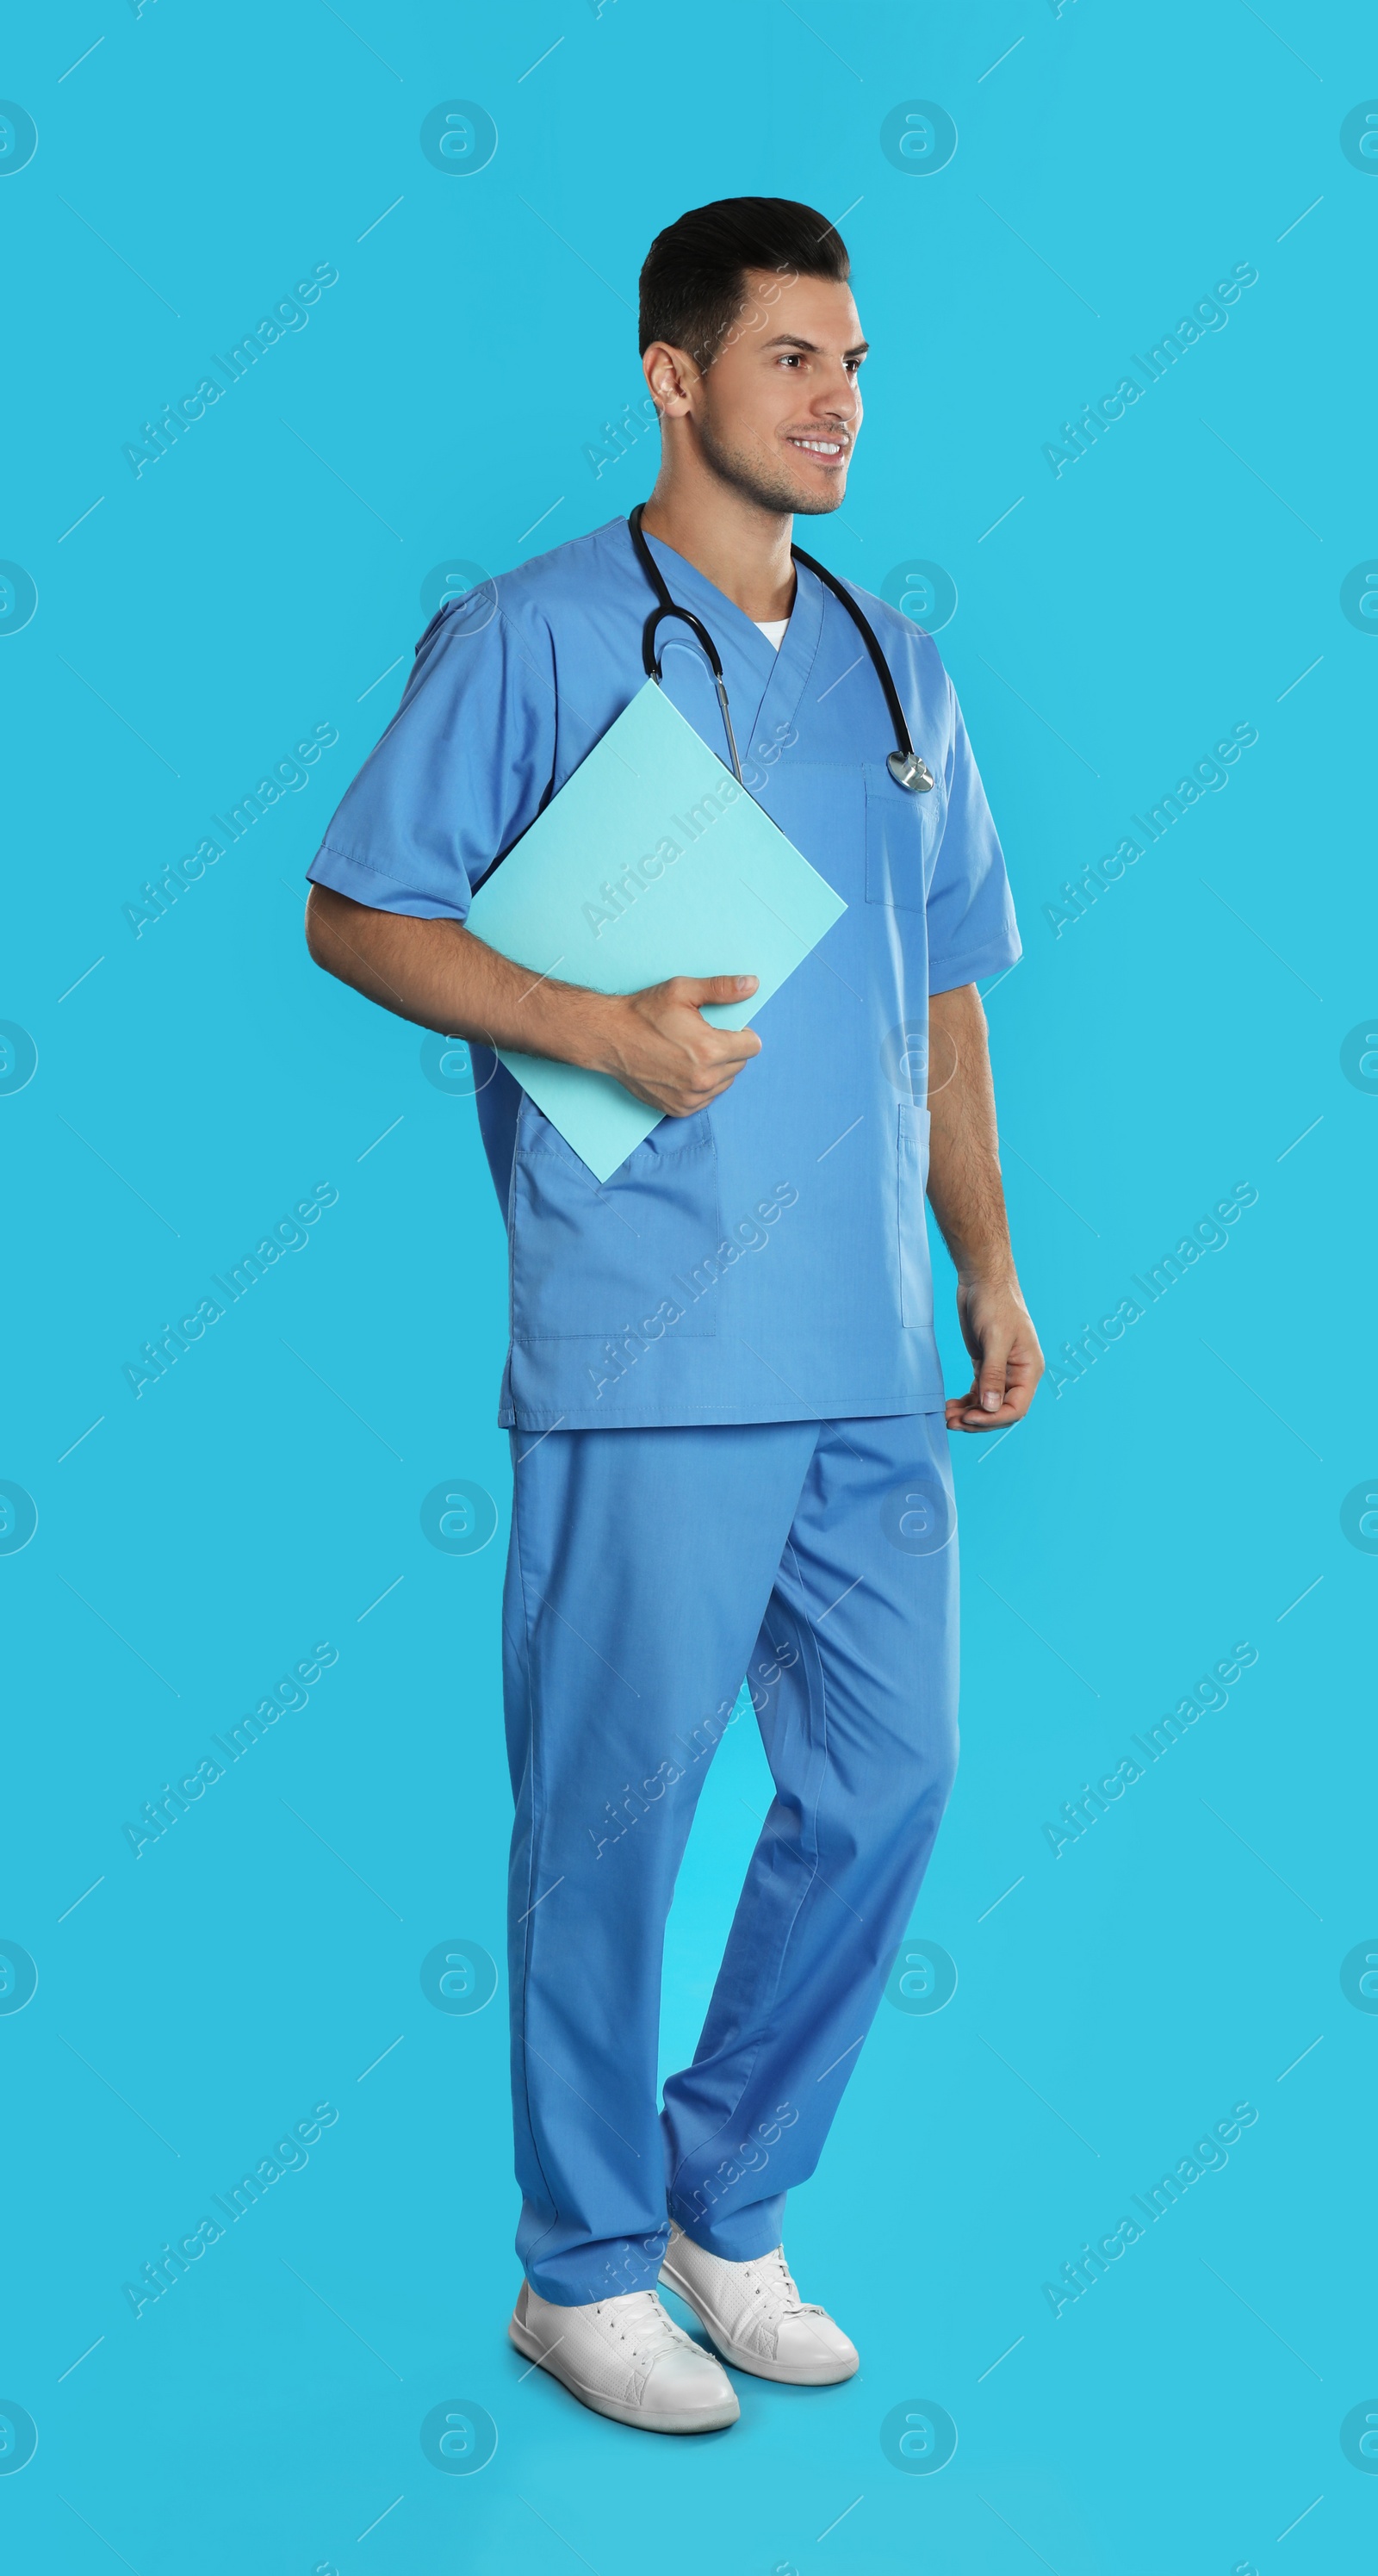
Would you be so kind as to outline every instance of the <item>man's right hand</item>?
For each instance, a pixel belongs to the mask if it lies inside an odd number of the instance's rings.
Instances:
[[[604,1005],[607,1017],[598,1069],[609,1073],[638,1098],[664,1115],[683,1118],[705,1108],[727,1090],[744,1064],[761,1051],[761,1039],[750,1029],[721,1029],[701,1018],[701,1006],[740,1002],[756,990],[758,978],[748,975],[695,978],[680,976],[624,997],[610,997]]]
[[[454,920],[394,916],[319,885],[311,888],[306,930],[312,955],[328,972],[404,1018],[449,1035],[609,1073],[660,1115],[690,1116],[721,1096],[762,1043],[752,1030],[720,1030],[702,1018],[700,1005],[744,1002],[759,987],[756,976],[679,977],[622,997],[557,982],[552,974],[508,961]]]

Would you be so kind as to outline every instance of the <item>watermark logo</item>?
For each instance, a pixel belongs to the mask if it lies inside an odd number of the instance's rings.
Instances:
[[[34,120],[22,106],[11,100],[0,99],[0,176],[16,175],[32,160],[37,147],[38,135]]]
[[[1352,568],[1342,582],[1339,596],[1342,613],[1358,631],[1369,636],[1378,635],[1378,560],[1368,559]]]
[[[706,2221],[719,2201],[750,2181],[754,2184],[769,2163],[769,2156],[784,2134],[798,2123],[800,2111],[786,2096],[771,2115],[757,2123],[754,2133],[736,2144],[734,2149],[686,2195],[679,2191],[671,2204],[671,2215]],[[644,2275],[636,2276],[625,2259],[620,2271],[612,2265],[604,2267],[609,2280],[616,2279],[630,2288],[646,2286]],[[755,2189],[747,2197],[757,2198]]]
[[[891,164],[905,175],[933,175],[949,164],[959,143],[956,125],[947,110],[932,100],[910,99],[891,108],[880,129],[880,146]]]
[[[421,2449],[432,2466],[449,2475],[474,2474],[486,2466],[497,2449],[498,2433],[495,2422],[486,2410],[468,2398],[444,2401],[426,2415],[420,2428]]]
[[[0,1480],[0,1555],[16,1554],[26,1547],[36,1531],[38,1518],[36,1502],[26,1489],[8,1480]]]
[[[647,429],[658,426],[659,412],[653,396],[647,394],[636,404],[625,402],[616,421],[604,420],[599,441],[585,442],[581,452],[595,479],[600,479],[604,468],[619,461]]]
[[[929,1043],[928,1023],[923,1019],[907,1019],[889,1029],[879,1052],[879,1059],[884,1075],[901,1097],[923,1104],[928,1099]]]
[[[469,559],[455,558],[445,560],[433,566],[422,583],[419,596],[421,609],[428,625],[440,611],[489,581],[484,567]]]
[[[10,560],[0,560],[0,636],[12,635],[22,630],[33,617],[37,604],[37,590],[32,578],[22,566]]]
[[[957,1965],[949,1953],[937,1943],[912,1939],[901,1945],[885,1989],[885,1999],[900,2011],[915,2015],[929,2015],[941,2011],[952,1998],[958,1983]]]
[[[1340,1066],[1346,1080],[1356,1089],[1369,1093],[1378,1093],[1378,1015],[1356,1025],[1346,1036],[1340,1050]]]
[[[419,1051],[421,1067],[426,1079],[438,1090],[451,1096],[473,1097],[495,1077],[498,1057],[491,1050],[488,1069],[481,1073],[475,1064],[470,1040],[458,1036],[427,1034]]]
[[[449,99],[432,108],[419,129],[422,152],[437,170],[450,177],[475,175],[489,164],[497,150],[498,134],[494,120],[480,104],[468,99]]]
[[[0,2474],[14,2473],[26,2466],[36,2450],[38,2437],[36,2424],[30,2414],[16,2400],[0,2398]]]
[[[1378,2474],[1378,2398],[1361,2403],[1349,2411],[1340,2425],[1340,2445],[1345,2457],[1353,2467],[1367,2474]]]
[[[296,1713],[308,1707],[309,1691],[339,1660],[339,1650],[327,1640],[315,1644],[311,1657],[298,1661],[254,1707],[220,1732],[212,1731],[211,1740],[217,1751],[202,1758],[176,1785],[165,1781],[159,1798],[144,1801],[139,1822],[124,1821],[121,1828],[134,1858],[141,1859],[144,1846],[156,1844],[212,1787],[226,1776],[228,1767],[239,1762],[287,1712]]]
[[[447,640],[460,636],[474,637],[484,633],[497,614],[500,605],[497,581],[485,576],[466,591],[461,583],[459,590],[450,592],[450,603],[443,601],[439,605],[450,606],[444,631]],[[463,566],[465,572],[478,569],[472,566]]]
[[[1064,1847],[1086,1836],[1092,1826],[1171,1749],[1204,1714],[1219,1712],[1228,1704],[1229,1691],[1259,1659],[1258,1650],[1248,1641],[1239,1641],[1230,1656],[1217,1661],[1178,1702],[1175,1709],[1130,1738],[1137,1751],[1120,1758],[1113,1770],[1100,1777],[1097,1787],[1085,1780],[1077,1797],[1063,1802],[1057,1823],[1044,1822],[1042,1830],[1053,1858],[1060,1858]]]
[[[1258,1203],[1259,1192],[1250,1182],[1235,1183],[1230,1198],[1223,1199],[1168,1251],[1142,1274],[1130,1274],[1133,1293],[1120,1299],[1114,1312],[1100,1319],[1099,1328],[1084,1323],[1078,1338],[1065,1340],[1059,1352],[1048,1352],[1047,1379],[1057,1401],[1068,1387],[1086,1376],[1106,1350],[1117,1342],[1183,1277],[1209,1254],[1228,1245],[1228,1227],[1236,1223],[1243,1209]]]
[[[339,731],[328,719],[314,725],[310,737],[298,741],[293,754],[277,760],[252,791],[210,818],[213,829],[180,861],[166,863],[157,879],[143,882],[140,900],[122,905],[122,917],[137,940],[176,905],[179,894],[184,894],[277,803],[309,786],[311,768],[339,739]]]
[[[920,2398],[905,2401],[889,2411],[880,2425],[880,2446],[891,2465],[908,2474],[933,2474],[945,2467],[954,2455],[958,2440],[957,2426],[948,2411],[932,2399]]]
[[[138,2279],[121,2285],[136,2321],[140,2321],[145,2307],[160,2302],[211,2246],[223,2240],[229,2231],[287,2174],[302,2172],[311,2159],[308,2150],[317,2144],[323,2132],[338,2123],[339,2110],[328,2101],[317,2104],[309,2118],[298,2121],[252,2169],[246,2170],[224,2195],[210,2194],[219,2216],[204,2214],[194,2228],[175,2242],[164,2240],[158,2255],[142,2265]]]
[[[1340,126],[1340,144],[1346,158],[1362,175],[1378,175],[1378,99],[1372,99],[1360,103],[1350,110]]]
[[[913,623],[932,636],[950,623],[959,602],[955,581],[945,568],[929,559],[909,559],[892,568],[880,586],[880,595]]]
[[[423,1993],[435,2009],[451,2015],[471,2015],[481,2011],[494,1996],[499,1978],[495,1961],[483,1946],[464,1939],[453,1939],[433,1947],[421,1964],[420,1981]]]
[[[1076,2259],[1063,2263],[1058,2281],[1044,2281],[1043,2292],[1054,2319],[1059,2319],[1065,2306],[1079,2302],[1135,2244],[1143,2240],[1149,2228],[1166,2215],[1205,2174],[1222,2172],[1229,2160],[1228,2151],[1259,2118],[1258,2109],[1247,2101],[1236,2104],[1228,2117],[1220,2120],[1142,2195],[1129,2195],[1140,2216],[1125,2215],[1093,2244],[1084,2240]]]
[[[1362,1942],[1347,1953],[1340,1966],[1340,1985],[1343,1994],[1352,2007],[1366,2014],[1378,2014],[1378,1939]]]
[[[1130,362],[1139,375],[1122,375],[1112,392],[1083,405],[1076,421],[1063,420],[1059,441],[1045,442],[1041,452],[1056,481],[1065,467],[1081,460],[1109,427],[1116,424],[1207,332],[1216,333],[1228,327],[1229,310],[1258,279],[1258,269],[1249,261],[1236,262],[1229,277],[1217,281],[1212,293],[1201,297],[1146,354],[1130,353]]]
[[[1363,1481],[1351,1489],[1340,1506],[1340,1519],[1343,1532],[1350,1544],[1362,1553],[1378,1554],[1378,1477]]]
[[[889,1543],[901,1553],[928,1556],[942,1551],[953,1537],[956,1525],[954,1505],[936,1469],[925,1463],[885,1495],[880,1506],[880,1524]]]
[[[1196,760],[1189,774],[1179,778],[1176,788],[1128,818],[1134,830],[1120,839],[1114,850],[1097,862],[1084,866],[1076,883],[1066,879],[1060,888],[1061,902],[1044,903],[1042,915],[1056,938],[1081,918],[1110,886],[1118,882],[1151,845],[1157,843],[1185,812],[1202,801],[1207,792],[1218,793],[1229,785],[1229,768],[1260,739],[1258,730],[1248,719],[1235,724],[1229,737],[1218,741],[1212,754]]]
[[[320,300],[323,292],[339,280],[339,271],[329,260],[316,263],[309,277],[299,278],[292,293],[279,300],[244,337],[224,354],[213,353],[210,362],[217,373],[205,375],[188,395],[163,404],[156,420],[145,419],[140,440],[123,443],[121,452],[135,480],[140,480],[145,467],[162,460],[187,429],[201,421],[275,344],[308,327],[311,307]]]
[[[770,1239],[769,1228],[777,1222],[782,1210],[798,1202],[798,1189],[791,1183],[776,1183],[771,1197],[758,1201],[753,1214],[740,1218],[729,1228],[715,1250],[708,1250],[681,1275],[672,1274],[673,1287],[683,1295],[683,1305],[670,1295],[660,1301],[654,1313],[642,1319],[638,1328],[626,1322],[614,1336],[606,1338],[600,1360],[585,1367],[594,1399],[626,1377],[631,1367],[670,1329],[682,1322],[687,1311],[712,1289],[738,1261],[767,1247]]]
[[[626,865],[615,884],[605,879],[597,889],[598,900],[587,900],[582,907],[584,923],[595,939],[622,918],[641,895],[720,818],[722,812],[741,798],[744,789],[728,776],[703,792],[682,816],[671,814],[668,819],[670,830],[659,839],[654,849]]]
[[[14,2014],[22,2010],[32,1998],[37,1988],[38,1976],[37,1966],[31,1954],[15,1941],[0,1941],[0,2015]]]
[[[26,1087],[37,1068],[38,1056],[36,1044],[30,1033],[20,1025],[7,1020],[0,1020],[0,1094],[16,1093]]]
[[[420,1511],[421,1526],[428,1541],[441,1552],[465,1556],[480,1552],[491,1540],[497,1528],[498,1514],[494,1499],[479,1485],[468,1480],[452,1479],[433,1487],[423,1500]]]
[[[122,1364],[122,1373],[135,1399],[169,1373],[179,1359],[281,1260],[310,1244],[308,1228],[318,1222],[323,1209],[336,1205],[339,1194],[333,1184],[323,1182],[315,1186],[310,1198],[296,1203],[293,1213],[278,1220],[253,1251],[246,1252],[222,1274],[210,1274],[214,1293],[202,1298],[193,1312],[183,1316],[177,1329],[166,1322],[157,1338],[146,1341],[135,1362]]]

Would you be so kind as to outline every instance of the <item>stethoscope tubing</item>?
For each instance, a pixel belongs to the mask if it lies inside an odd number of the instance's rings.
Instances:
[[[742,771],[731,717],[721,659],[709,630],[697,616],[674,601],[642,531],[643,504],[638,504],[629,515],[628,524],[634,548],[657,601],[643,625],[643,664],[647,675],[662,685],[661,652],[657,643],[658,627],[666,616],[674,616],[689,627],[705,653],[714,680],[736,777],[742,781]],[[882,687],[898,744],[886,763],[897,784],[912,790],[928,790],[935,784],[926,764],[917,756],[896,684],[877,636],[863,610],[842,582],[804,550],[791,545],[792,559],[812,572],[845,608],[863,641]]]

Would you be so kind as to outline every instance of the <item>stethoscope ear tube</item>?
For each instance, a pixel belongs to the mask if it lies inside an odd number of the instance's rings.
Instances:
[[[743,775],[733,729],[721,659],[707,627],[691,612],[677,604],[668,590],[642,531],[643,504],[638,504],[629,515],[628,525],[634,548],[657,601],[643,626],[643,665],[648,676],[662,686],[661,656],[657,643],[658,626],[667,615],[679,619],[689,627],[706,654],[713,677],[736,778],[741,782]],[[842,582],[802,549],[791,546],[792,559],[808,568],[842,604],[864,641],[881,683],[899,745],[887,758],[886,769],[899,787],[915,791],[931,790],[935,781],[923,758],[915,751],[898,691],[878,639],[863,611]]]

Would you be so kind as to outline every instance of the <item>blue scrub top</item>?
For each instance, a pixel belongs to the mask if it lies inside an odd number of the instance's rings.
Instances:
[[[511,1340],[498,1420],[523,1430],[799,1420],[928,1411],[943,1404],[926,1229],[928,995],[999,973],[1022,954],[1001,851],[952,687],[932,640],[882,601],[855,591],[879,637],[934,790],[903,791],[884,767],[894,734],[878,678],[847,611],[806,568],[778,652],[745,613],[669,546],[648,539],[673,596],[707,624],[721,655],[747,787],[849,908],[758,1016],[762,1049],[708,1111],[662,1122],[603,1186],[487,1049],[473,1048],[480,1127],[510,1237]],[[471,896],[645,682],[641,634],[652,596],[620,518],[446,605],[423,636],[399,710],[339,806],[308,875],[368,906],[408,916],[465,919]],[[728,751],[708,664],[684,627],[665,621],[663,675],[670,698],[720,758]],[[722,973],[751,972],[750,957],[723,955]]]

